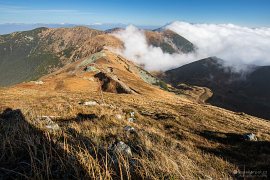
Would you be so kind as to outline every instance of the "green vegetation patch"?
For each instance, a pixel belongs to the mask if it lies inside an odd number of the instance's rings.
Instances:
[[[82,62],[81,62],[79,66],[82,67],[83,66],[87,66],[89,64],[93,63],[99,59],[106,56],[106,55],[102,50],[101,52],[95,53],[88,58],[86,59]]]

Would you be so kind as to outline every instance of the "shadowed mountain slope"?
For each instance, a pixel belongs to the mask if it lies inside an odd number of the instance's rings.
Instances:
[[[235,72],[232,68],[223,66],[224,62],[223,60],[216,58],[207,58],[183,66],[166,72],[164,78],[165,81],[172,84],[175,88],[180,83],[184,83],[192,85],[201,86],[210,88],[213,92],[213,96],[207,101],[210,103],[222,107],[236,111],[240,111],[260,117],[270,119],[270,111],[269,113],[270,105],[270,87],[269,83],[267,83],[270,78],[270,66],[251,66],[247,67],[247,71]]]

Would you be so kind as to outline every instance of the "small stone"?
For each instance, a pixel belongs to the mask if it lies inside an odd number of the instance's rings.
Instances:
[[[134,132],[135,132],[135,128],[134,128],[130,126],[125,126],[124,129],[125,131]]]
[[[135,112],[130,112],[130,116],[133,117],[135,117]]]
[[[122,119],[122,115],[120,114],[116,114],[115,117],[117,120],[121,120]]]
[[[84,102],[83,105],[88,106],[95,106],[99,104],[95,101],[87,101],[89,102]]]
[[[43,116],[39,117],[36,121],[36,123],[41,124],[41,127],[42,125],[44,129],[45,128],[51,132],[57,131],[61,129],[60,128],[58,124],[53,121],[52,120],[49,116]]]
[[[47,125],[46,128],[50,130],[55,131],[60,130],[60,129],[59,125],[55,123],[56,124]]]
[[[132,156],[132,152],[130,147],[126,144],[124,142],[120,141],[121,142],[118,142],[114,148],[114,152],[115,151],[119,153],[122,153],[128,156]]]
[[[251,133],[248,133],[243,135],[244,140],[249,141],[257,141],[257,138],[255,134]]]
[[[134,122],[135,120],[135,118],[128,118],[129,123],[130,122]]]

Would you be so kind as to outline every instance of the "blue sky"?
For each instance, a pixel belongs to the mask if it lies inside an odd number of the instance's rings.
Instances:
[[[66,23],[81,24],[104,23],[117,23],[141,25],[162,25],[177,20],[198,23],[230,23],[248,26],[270,26],[270,0],[4,0],[6,1],[0,0],[0,23]]]

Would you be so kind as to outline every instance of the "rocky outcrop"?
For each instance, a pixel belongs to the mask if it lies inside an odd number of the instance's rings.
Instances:
[[[101,85],[101,87],[102,91],[114,93],[123,94],[134,94],[137,93],[133,90],[131,88],[121,81],[120,81],[116,75],[112,75],[108,73],[102,72],[98,72],[94,77],[98,79],[100,81]]]

